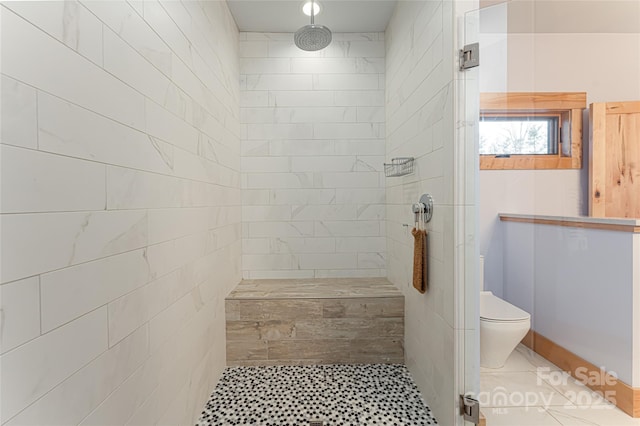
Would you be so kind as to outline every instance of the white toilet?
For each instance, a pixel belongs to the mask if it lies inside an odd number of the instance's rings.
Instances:
[[[503,367],[508,357],[530,329],[530,314],[519,308],[495,296],[489,291],[481,291],[479,308],[480,314],[480,363],[482,367],[493,368],[499,368]],[[484,257],[480,256],[480,269],[481,289],[484,290]]]

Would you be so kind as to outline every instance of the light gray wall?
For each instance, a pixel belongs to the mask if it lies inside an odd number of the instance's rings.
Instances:
[[[595,365],[604,367],[607,371],[616,373],[622,381],[632,386],[637,386],[638,365],[634,365],[634,332],[638,333],[634,309],[638,308],[637,290],[640,285],[636,265],[640,256],[635,240],[638,236],[632,233],[508,222],[504,222],[505,276],[504,295],[505,299],[532,314],[532,329]]]
[[[237,30],[224,2],[98,2],[6,2],[0,7],[2,44],[1,246],[2,370],[1,423],[6,424],[193,424],[225,365],[224,297],[240,278],[240,141]]]
[[[292,33],[241,33],[240,49],[242,145],[243,225],[243,273],[245,278],[289,278],[386,276],[385,205],[385,191],[382,171],[384,159],[384,99],[385,45],[383,33],[358,33],[334,34],[332,44],[317,52],[305,52],[295,46]]]

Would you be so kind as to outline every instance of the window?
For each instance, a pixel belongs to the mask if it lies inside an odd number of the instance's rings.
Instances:
[[[521,115],[495,114],[486,113],[481,116],[479,128],[480,136],[480,155],[499,155],[504,156],[514,154],[542,155],[549,154],[557,154],[559,144],[560,122],[560,115],[540,114]]]
[[[532,169],[581,168],[582,111],[586,106],[586,95],[582,93],[482,93],[481,98],[481,109],[479,125],[480,169]]]

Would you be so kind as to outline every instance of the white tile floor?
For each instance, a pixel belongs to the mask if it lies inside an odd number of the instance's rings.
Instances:
[[[488,426],[576,426],[580,425],[599,426],[615,426],[640,425],[640,419],[634,419],[624,413],[585,386],[577,382],[557,367],[524,346],[519,345],[501,369],[493,369],[481,368],[481,391],[479,398]]]

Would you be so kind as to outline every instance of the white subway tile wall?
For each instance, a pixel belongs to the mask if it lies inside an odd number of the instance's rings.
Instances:
[[[386,157],[416,157],[414,174],[386,179],[387,201],[386,217],[387,265],[388,278],[402,290],[405,296],[405,354],[406,363],[424,397],[441,423],[453,424],[455,391],[454,346],[455,339],[454,308],[454,177],[454,100],[455,75],[453,59],[454,45],[454,1],[399,1],[386,32]],[[428,226],[428,291],[422,296],[412,286],[413,238],[409,230],[415,222],[411,207],[426,192],[434,197],[434,215]],[[364,264],[375,264],[380,259],[365,257],[358,260]]]
[[[0,340],[1,392],[0,423],[8,425],[41,424],[194,424],[225,364],[224,297],[241,280],[241,144],[238,31],[225,2],[148,0],[143,2],[105,1],[7,2],[0,5],[2,46],[1,117],[1,236],[0,307],[2,312]],[[274,184],[299,181],[295,174],[274,178]],[[261,212],[277,221],[282,218],[276,210]],[[278,62],[252,65],[278,67]],[[283,132],[276,125],[270,132]]]
[[[386,275],[385,207],[385,185],[382,170],[385,151],[385,101],[384,97],[385,45],[383,33],[362,33],[334,34],[334,40],[326,49],[316,52],[305,52],[294,46],[292,34],[259,33],[240,33],[240,117],[243,128],[241,169],[242,177],[243,277],[250,278],[370,277]]]

